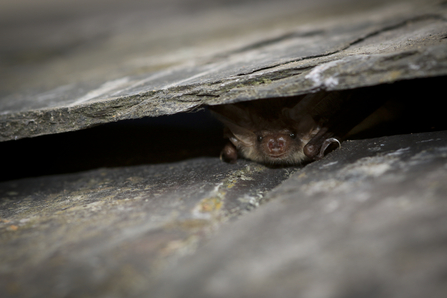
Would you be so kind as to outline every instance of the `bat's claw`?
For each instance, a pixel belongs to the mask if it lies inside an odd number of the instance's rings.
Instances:
[[[325,152],[332,144],[336,143],[338,146],[338,148],[341,148],[341,144],[339,140],[335,138],[329,138],[325,140],[322,145],[319,153],[316,157],[316,159],[322,159],[324,156]]]
[[[335,143],[336,144],[340,147],[341,147],[341,143],[340,142],[337,138],[332,137],[324,139],[325,138],[318,138],[308,143],[303,149],[304,154],[308,157],[314,160],[318,160],[323,158],[326,152],[331,145]]]

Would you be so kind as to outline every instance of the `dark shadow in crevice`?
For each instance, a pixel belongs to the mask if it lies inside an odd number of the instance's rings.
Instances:
[[[385,104],[380,108],[360,125],[361,130],[348,138],[352,139],[361,139],[402,134],[417,133],[433,131],[447,130],[447,119],[445,106],[447,99],[444,89],[447,82],[447,76],[441,77],[403,81],[388,85],[387,92],[377,94],[385,99]],[[368,87],[373,91],[379,87]]]
[[[84,130],[0,143],[0,151],[2,155],[2,164],[0,174],[0,181],[55,174],[71,173],[105,167],[120,167],[147,164],[170,163],[198,157],[209,157],[218,158],[225,141],[222,136],[222,126],[206,109],[195,113],[183,113],[155,118],[146,118],[107,124]],[[392,84],[386,88],[372,87],[366,88],[387,100],[384,108],[377,112],[379,123],[372,127],[364,126],[362,130],[348,138],[358,139],[441,130],[447,130],[447,118],[445,110],[446,97],[444,89],[447,82],[447,77],[403,81]]]
[[[122,121],[115,123],[111,123],[84,130],[0,143],[0,150],[6,163],[1,166],[0,181],[10,180],[28,177],[76,172],[105,167],[119,167],[146,164],[169,163],[197,157],[212,157],[219,158],[219,153],[224,143],[222,135],[222,127],[219,122],[212,117],[208,111],[204,110],[194,113],[184,113],[168,116]]]

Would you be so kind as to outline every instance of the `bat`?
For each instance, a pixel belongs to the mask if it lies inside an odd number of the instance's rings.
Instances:
[[[240,157],[268,165],[296,165],[304,162],[321,159],[335,146],[341,146],[341,140],[359,123],[383,104],[383,100],[368,88],[330,92],[322,91],[308,95],[284,98],[264,99],[210,107],[212,114],[225,125],[224,135],[229,141],[224,147],[221,153],[221,159],[226,162],[233,163]]]

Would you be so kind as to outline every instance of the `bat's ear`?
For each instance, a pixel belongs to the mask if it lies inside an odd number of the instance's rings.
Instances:
[[[322,91],[318,93],[314,93],[308,94],[299,100],[297,104],[290,108],[287,108],[283,109],[283,116],[290,119],[299,119],[305,115],[311,114],[311,111],[323,100],[324,100],[325,95]]]
[[[250,119],[247,113],[242,109],[238,107],[229,105],[227,106],[213,107],[212,109],[213,115],[227,127],[231,131],[232,135],[230,138],[230,140],[236,147],[238,142],[239,142],[246,146],[254,146],[256,139],[256,135],[251,127],[252,127]],[[233,137],[236,139],[234,141]]]
[[[321,98],[318,98],[313,94],[306,96],[302,99],[294,106],[290,108],[284,108],[282,112],[284,118],[290,120],[294,125],[296,130],[300,132],[307,132],[317,127],[318,123],[314,119],[309,112],[311,104]]]
[[[318,127],[318,124],[310,114],[305,114],[307,115],[302,115],[300,119],[297,119],[295,126],[296,131],[305,133],[305,134],[313,130]]]
[[[254,146],[255,144],[256,138],[256,134],[252,131],[248,129],[231,122],[229,122],[223,121],[223,122],[231,132],[233,135],[237,140],[237,141],[230,137],[230,141],[232,141],[232,143],[238,147],[237,144],[239,142],[246,146]]]

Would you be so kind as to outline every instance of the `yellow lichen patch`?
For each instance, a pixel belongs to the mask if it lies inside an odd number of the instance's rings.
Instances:
[[[396,71],[392,71],[390,72],[388,78],[389,76],[389,79],[393,81],[399,78],[400,76],[401,78],[401,71],[400,71],[394,70]]]
[[[168,242],[164,248],[160,250],[160,254],[162,257],[166,257],[170,255],[172,255],[176,253],[183,254],[187,254],[189,250],[190,251],[194,251],[197,245],[198,240],[197,236],[191,235],[193,236],[188,237],[184,239],[179,239]]]
[[[174,254],[177,251],[181,249],[185,245],[183,241],[181,240],[174,240],[167,243],[167,244],[160,252],[162,256],[166,256]]]
[[[235,186],[235,184],[233,181],[231,182],[227,185],[227,188],[231,188]]]
[[[221,209],[223,204],[222,203],[221,199],[220,199],[216,197],[212,197],[210,198],[206,198],[200,201],[198,211],[203,212],[213,212],[217,211]]]
[[[18,230],[18,226],[14,225],[12,225],[7,228],[7,229],[11,231],[17,231]]]
[[[207,220],[203,219],[185,219],[187,220],[175,221],[171,222],[165,225],[164,227],[168,229],[173,229],[192,230],[198,230],[203,229],[209,226],[210,224],[211,223]]]

